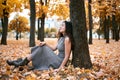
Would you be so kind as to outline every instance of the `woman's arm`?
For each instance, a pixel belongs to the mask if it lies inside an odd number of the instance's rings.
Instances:
[[[64,67],[67,62],[69,59],[71,51],[71,42],[68,36],[67,38],[66,36],[65,41],[65,59],[64,57],[63,61],[58,70],[59,70]]]
[[[51,45],[45,42],[40,42],[39,46],[40,45],[41,46],[46,45],[52,49],[54,52],[57,48],[57,45]]]

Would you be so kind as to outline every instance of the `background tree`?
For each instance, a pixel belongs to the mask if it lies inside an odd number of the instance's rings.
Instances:
[[[120,40],[120,7],[117,7],[116,16],[115,14],[116,18],[116,23],[118,23],[118,34],[117,37],[118,35],[118,40]]]
[[[40,32],[41,24],[40,26],[41,22],[40,19],[42,15],[43,11],[43,7],[42,9],[43,4],[42,0],[41,1],[40,3],[40,0],[37,2],[36,3],[36,16],[38,20],[38,29],[37,34],[38,32],[37,39],[40,40]]]
[[[7,5],[7,0],[2,0],[4,1],[0,1],[0,5],[1,4],[3,8],[1,12],[1,14],[2,20],[1,18],[2,22],[2,35],[1,44],[7,45],[7,37],[8,23],[8,19],[9,13],[8,13],[10,9],[9,8]]]
[[[7,34],[8,26],[8,22],[9,14],[12,12],[22,11],[22,8],[24,7],[22,7],[24,3],[25,3],[29,0],[0,0],[0,7],[1,5],[0,10],[0,16],[2,23],[2,33],[1,44],[5,44],[6,46],[7,42]]]
[[[40,26],[41,26],[39,30],[40,36],[40,41],[44,41],[44,29],[45,19],[46,15],[44,11],[42,11],[42,14],[40,18],[41,23]],[[43,6],[47,3],[43,3],[42,0],[40,0],[40,4]]]
[[[29,0],[30,4],[30,34],[29,45],[30,47],[35,46],[35,22],[36,18],[35,5],[35,0]]]
[[[88,0],[88,9],[89,21],[89,44],[92,44],[92,34],[93,24],[92,15],[92,11],[91,6],[92,0]]]
[[[86,16],[85,11],[84,0],[70,0],[70,18],[72,22],[73,26],[73,31],[74,39],[75,43],[74,44],[73,57],[72,62],[75,67],[86,68],[91,68],[92,66],[92,64],[90,58],[88,46],[87,40],[87,36],[86,21]]]
[[[48,4],[47,0],[44,2],[41,0],[38,1],[40,2],[36,2],[36,15],[38,19],[38,40],[43,41],[44,41],[44,30],[45,18],[47,14],[48,10]]]
[[[104,30],[104,37],[106,40],[107,43],[108,41],[109,40],[105,38],[111,34],[108,34],[107,30],[108,26],[106,25],[106,21],[110,22],[108,20],[108,19],[105,19],[109,17],[111,18],[109,19],[111,23],[113,23],[111,24],[113,25],[109,24],[109,32],[111,29],[112,33],[112,38],[116,40],[114,41],[118,41],[119,39],[119,32],[120,26],[119,28],[120,23],[119,25],[120,18],[119,14],[120,16],[120,9],[119,4],[120,6],[120,1],[118,0],[97,0],[93,2],[92,5],[94,6],[94,10],[96,14],[93,16],[99,15],[100,19],[100,25],[99,29],[101,29],[98,31]]]
[[[116,42],[117,41],[119,40],[119,30],[120,26],[119,25],[119,21],[116,20],[119,20],[120,17],[118,15],[120,14],[119,7],[117,11],[117,6],[119,6],[118,2],[119,4],[120,2],[119,0],[117,1],[110,1],[112,2],[111,7],[112,5],[112,11],[111,9],[112,15],[112,24],[113,36],[113,40],[114,38]],[[117,19],[115,18],[118,17]]]
[[[18,36],[20,33],[20,39],[21,37],[21,32],[29,31],[30,28],[28,26],[28,19],[27,18],[22,16],[18,16],[18,18],[11,20],[9,24],[9,30],[15,30],[16,32],[16,40],[18,40]]]
[[[99,15],[100,21],[99,20],[100,25],[99,26],[99,30],[97,31],[101,31],[102,27],[103,27],[103,23],[105,16],[105,9],[104,11],[105,6],[102,4],[104,4],[103,1],[99,0],[98,0],[97,4],[98,4]],[[99,33],[99,38],[98,38],[100,41],[100,35]],[[106,40],[106,36],[105,34],[105,38]]]

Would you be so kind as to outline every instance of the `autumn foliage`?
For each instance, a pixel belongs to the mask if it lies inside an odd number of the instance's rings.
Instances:
[[[41,2],[36,2],[36,16],[37,18],[41,18],[43,13],[44,14],[47,16],[48,8],[48,6],[47,5],[43,5],[39,3]]]
[[[116,19],[118,22],[120,15],[119,17],[120,13],[120,8],[119,4],[120,6],[120,1],[118,0],[94,0],[91,5],[92,5],[93,9],[93,16],[100,16],[100,14],[103,19],[104,19],[105,16],[110,16],[115,15],[117,19]]]
[[[52,6],[49,10],[49,15],[51,16],[55,15],[59,16],[59,19],[63,19],[63,20],[68,18],[69,16],[69,8],[70,7],[66,6],[66,4],[56,4],[52,5]]]
[[[18,18],[11,20],[9,24],[9,29],[11,30],[15,30],[19,32],[22,32],[29,31],[30,27],[28,25],[28,19],[27,18],[22,16],[18,16]]]
[[[94,40],[93,43],[94,43],[93,45],[89,45],[90,50],[90,54],[93,65],[93,68],[91,69],[87,69],[81,68],[83,69],[78,68],[74,68],[72,65],[68,65],[68,66],[62,69],[58,72],[53,72],[55,71],[51,68],[50,70],[41,71],[33,70],[35,71],[30,71],[28,67],[29,66],[20,67],[13,70],[13,66],[10,66],[6,64],[6,61],[7,59],[12,60],[22,57],[24,58],[25,57],[29,54],[30,54],[30,49],[28,46],[28,40],[26,39],[27,40],[23,39],[25,40],[17,40],[19,41],[13,40],[8,40],[8,45],[0,45],[0,79],[3,80],[9,80],[7,79],[16,80],[21,80],[19,79],[26,80],[62,80],[66,79],[71,80],[104,80],[102,79],[111,80],[119,80],[120,78],[120,57],[119,59],[120,53],[120,46],[119,48],[120,42],[114,42],[112,39],[110,44],[106,44],[104,40]],[[44,40],[50,44],[56,44],[57,40],[58,39],[46,39]],[[36,44],[40,43],[38,42],[40,41],[36,41]],[[28,64],[31,65],[31,64],[32,63]]]
[[[3,11],[4,11],[9,14],[12,12],[17,12],[17,11],[21,12],[23,8],[24,7],[28,4],[28,0],[0,0],[0,7],[1,5],[0,10],[0,18],[2,18],[4,14]],[[2,4],[6,1],[6,5]],[[5,15],[8,16],[9,18],[9,15]]]
[[[14,60],[18,58],[23,57],[23,58],[30,54],[30,47],[28,46],[29,40],[27,39],[15,40],[9,39],[8,41],[8,45],[0,45],[0,80],[119,80],[120,78],[120,49],[119,44],[120,46],[120,41],[116,42],[112,40],[111,39],[109,44],[106,44],[104,40],[95,40],[93,41],[93,45],[89,45],[90,53],[91,60],[93,64],[93,67],[90,69],[79,68],[75,68],[69,63],[66,67],[62,69],[58,72],[54,72],[54,71],[51,67],[49,70],[41,71],[35,70],[31,71],[28,66],[20,67],[13,69],[13,66],[8,66],[10,65],[6,64],[6,60]],[[94,16],[100,17],[104,22],[105,16],[110,16],[115,15],[116,19],[117,22],[120,23],[120,0],[91,0],[94,1],[90,4],[92,7],[92,12],[93,16]],[[46,5],[42,5],[38,2],[36,2],[36,14],[37,18],[41,18],[41,17],[44,12],[46,16],[48,14],[50,17],[56,15],[60,17],[57,19],[68,19],[69,15],[69,10],[68,5],[59,3],[60,4],[50,4],[49,1],[51,0],[48,0],[48,4]],[[30,8],[29,4],[29,0],[0,0],[0,18],[4,18],[2,17],[5,16],[9,17],[9,15],[4,14],[4,12],[8,14],[9,14],[12,12],[20,12],[25,8]],[[18,17],[18,18],[11,20],[9,24],[9,29],[11,30],[15,30],[19,32],[22,32],[30,30],[29,29],[28,25],[28,21],[25,17],[19,16]],[[57,39],[53,38],[55,39],[46,39],[44,40],[50,44],[55,44],[57,41]],[[5,2],[3,1],[6,1],[6,5],[2,4]],[[39,44],[39,41],[36,40],[36,43]],[[29,65],[31,66],[32,65],[32,61]],[[46,30],[46,33],[50,31],[48,30]],[[54,29],[53,32],[55,31]],[[54,0],[56,1],[58,0]]]

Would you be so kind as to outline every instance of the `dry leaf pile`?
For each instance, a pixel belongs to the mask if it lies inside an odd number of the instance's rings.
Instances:
[[[83,69],[77,68],[75,68],[71,65],[62,69],[58,72],[53,72],[55,71],[51,68],[48,70],[41,71],[35,70],[29,70],[28,66],[21,67],[13,69],[13,66],[10,66],[6,64],[6,60],[13,60],[22,57],[24,58],[25,57],[30,53],[29,40],[18,40],[18,41],[10,39],[9,41],[8,39],[8,45],[0,45],[0,80],[120,80],[120,45],[120,41],[118,42],[114,42],[116,41],[111,40],[109,44],[106,44],[104,40],[95,40],[93,41],[93,45],[89,45],[90,54],[93,65],[93,68],[91,69],[87,69],[81,68]],[[46,39],[47,42],[51,44],[54,44],[58,41],[55,39]],[[36,44],[39,44],[39,41],[36,41]],[[31,63],[30,64],[31,66]]]

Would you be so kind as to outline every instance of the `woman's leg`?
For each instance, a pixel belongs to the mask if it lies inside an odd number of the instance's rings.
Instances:
[[[17,63],[16,61],[15,66],[23,66],[28,64],[33,58],[39,54],[41,54],[42,48],[43,47],[37,46],[33,47],[31,50],[31,54],[29,55],[24,59],[20,62]]]
[[[31,54],[27,56],[27,60],[30,61],[32,60],[32,56],[31,58],[32,55]]]
[[[43,47],[38,46],[34,46],[36,47],[31,48],[31,54],[29,55],[24,59],[21,58],[19,61],[19,59],[11,61],[7,60],[7,64],[10,65],[14,65],[15,67],[27,65],[32,59],[33,58],[39,54],[41,53],[42,49],[41,48]]]
[[[13,60],[13,61],[8,60],[6,61],[8,65],[14,65],[15,62],[18,62],[22,61],[22,58],[18,58],[17,60]]]

